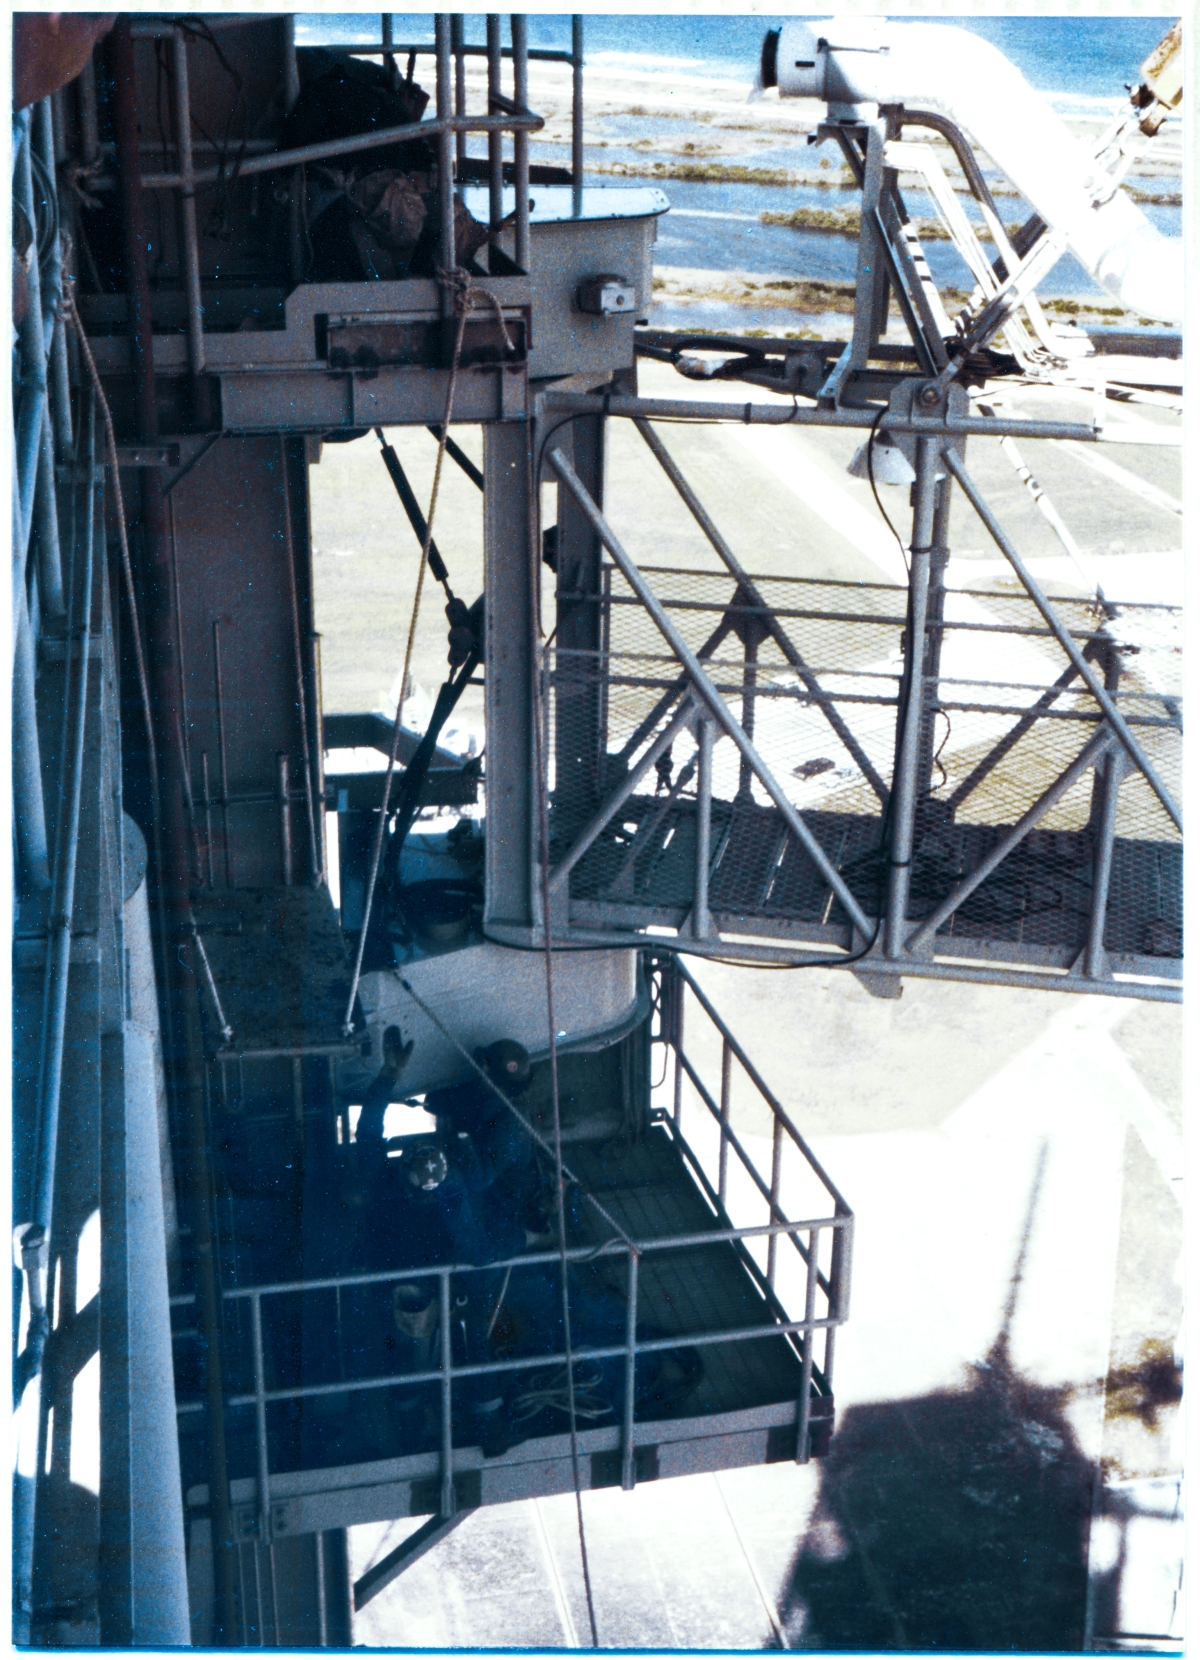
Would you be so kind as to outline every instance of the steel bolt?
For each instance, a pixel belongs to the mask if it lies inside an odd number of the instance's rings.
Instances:
[[[933,384],[928,384],[920,389],[917,395],[917,401],[923,408],[932,408],[940,403],[940,393],[938,387]]]

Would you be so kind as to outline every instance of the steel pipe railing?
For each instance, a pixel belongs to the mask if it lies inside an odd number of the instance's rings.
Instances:
[[[1145,777],[1176,828],[1182,831],[1182,814],[1158,772],[1135,737],[1110,694],[1059,618],[1055,610],[994,515],[961,461],[951,448],[944,450],[945,463],[995,542],[1007,559],[1049,628],[1100,706],[1114,733],[1134,765]]]
[[[1178,446],[1182,440],[1178,433],[1154,427],[1127,425],[1111,430],[1083,424],[1036,419],[949,415],[944,417],[904,414],[888,409],[881,414],[879,405],[862,408],[819,408],[799,405],[723,402],[682,399],[655,399],[621,395],[560,392],[545,392],[540,399],[544,414],[586,414],[678,421],[729,422],[741,424],[784,425],[871,429],[947,438],[969,435],[1058,439]]]
[[[497,232],[503,215],[503,138],[501,132],[493,128],[488,131],[488,160],[489,226],[494,236]],[[494,115],[501,109],[497,99],[502,95],[501,74],[501,20],[499,14],[487,14],[485,22],[486,34],[488,115]]]
[[[560,449],[554,449],[547,460],[570,491],[685,670],[698,697],[734,743],[774,803],[787,826],[835,892],[854,926],[866,937],[872,926],[849,888],[776,780],[712,683],[701,664],[675,626],[579,480]]]
[[[529,206],[529,136],[526,130],[515,130],[513,136],[513,162],[516,215],[514,242],[515,263],[524,271],[528,271],[530,256]],[[511,21],[513,76],[513,99],[518,108],[527,108],[529,104],[527,18],[522,14],[512,14]]]
[[[763,624],[824,714],[838,737],[867,779],[881,802],[887,802],[888,791],[874,766],[838,713],[778,620],[778,614],[765,605],[757,589],[695,494],[659,436],[645,418],[635,417],[634,424],[673,484],[712,546],[753,606],[760,609]]]
[[[448,112],[433,119],[399,125],[395,127],[246,157],[236,169],[237,180],[352,155],[415,138],[436,139],[448,134],[483,132],[541,131],[545,119],[531,112],[487,116],[481,115],[459,117]],[[152,172],[142,175],[142,187],[147,190],[182,189],[186,183],[181,173]],[[196,190],[221,182],[233,182],[230,175],[215,167],[195,171],[191,181]],[[104,181],[97,181],[95,188],[105,188]]]
[[[572,15],[572,45],[570,57],[572,68],[572,125],[571,168],[573,200],[573,212],[578,217],[582,212],[582,199],[584,175],[584,20],[582,15]]]

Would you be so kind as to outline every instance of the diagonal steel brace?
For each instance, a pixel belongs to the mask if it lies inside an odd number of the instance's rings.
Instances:
[[[775,615],[766,605],[758,591],[694,492],[659,436],[644,417],[634,417],[634,424],[657,459],[714,549],[754,605],[762,608],[765,624],[776,644],[829,722],[835,733],[870,784],[881,803],[887,804],[888,789],[827,693],[810,669]]]
[[[1176,828],[1182,831],[1182,817],[1180,808],[1099,678],[1066,628],[983,498],[958,456],[948,446],[944,453],[945,462],[999,548],[1008,560],[1045,621],[1103,711],[1116,737],[1133,763],[1146,778]]]
[[[620,542],[560,449],[555,448],[548,457],[551,466],[575,499],[689,676],[696,695],[735,744],[771,798],[786,823],[840,901],[854,927],[867,937],[872,931],[872,924],[796,808],[790,801],[661,604]]]
[[[933,912],[905,941],[905,950],[911,953],[931,941],[937,930],[1011,852],[1087,770],[1098,762],[1113,741],[1113,735],[1106,726],[1089,741],[1076,759],[1000,839],[974,869],[965,876]]]

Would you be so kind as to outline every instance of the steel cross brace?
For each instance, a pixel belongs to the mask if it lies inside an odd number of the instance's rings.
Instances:
[[[431,1516],[425,1523],[380,1561],[370,1568],[353,1584],[353,1599],[355,1612],[360,1611],[376,1596],[473,1513],[472,1509],[463,1509],[448,1517],[440,1515]]]
[[[783,819],[839,899],[854,927],[866,938],[872,933],[872,924],[796,808],[792,804],[659,601],[605,519],[560,449],[556,448],[548,456],[549,464],[568,488],[688,675],[698,701],[704,704],[712,717],[732,740],[773,801]]]
[[[945,463],[996,543],[1009,562],[1058,642],[1100,706],[1116,737],[1133,763],[1143,774],[1176,828],[1182,832],[1182,815],[1179,807],[1109,694],[1006,534],[957,455],[949,446],[943,452]]]
[[[765,626],[787,660],[882,803],[887,801],[889,790],[859,743],[778,620],[766,605],[753,582],[747,574],[697,497],[661,439],[644,417],[636,416],[634,424],[668,476],[712,546],[753,605],[762,609]]]

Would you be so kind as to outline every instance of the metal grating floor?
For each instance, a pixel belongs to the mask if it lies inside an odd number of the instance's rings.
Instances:
[[[1083,948],[1087,935],[1093,868],[1092,836],[1085,830],[1033,830],[939,931],[937,939],[1033,947],[1068,962]],[[772,806],[714,801],[710,907],[720,927],[730,932],[770,923],[772,932],[815,938],[814,928],[843,934],[847,920],[829,888]],[[693,905],[696,830],[694,802],[683,800],[667,809],[653,797],[635,796],[625,804],[617,824],[588,851],[571,875],[572,917],[585,925],[627,924],[634,912],[646,921],[679,926]],[[1105,945],[1115,957],[1159,959],[1158,972],[1182,955],[1182,845],[1116,838]],[[926,916],[1001,837],[1003,826],[932,821],[917,832],[909,916],[915,922]],[[882,884],[879,817],[808,810],[805,820],[868,914],[876,915]],[[659,820],[630,860],[634,836],[658,814]]]
[[[643,1255],[639,1276],[639,1325],[654,1325],[670,1336],[772,1324],[772,1312],[732,1243],[722,1241],[706,1248],[688,1247]],[[646,1240],[722,1226],[691,1175],[678,1148],[664,1128],[655,1128],[639,1143],[623,1152],[619,1167],[606,1166],[604,1150],[587,1147],[572,1151],[572,1168],[632,1239]],[[797,1398],[801,1365],[788,1339],[781,1337],[703,1346],[704,1374],[688,1402],[688,1412],[723,1413]],[[580,1244],[608,1237],[600,1219],[583,1206]],[[619,1268],[612,1281],[619,1289],[624,1268]]]
[[[346,1043],[342,1029],[352,975],[344,939],[328,889],[295,886],[264,889],[205,889],[192,893],[192,909],[226,1019],[234,1030],[230,1053],[356,1053],[357,1047]],[[207,989],[200,994],[210,1050],[221,1046]]]
[[[436,1384],[407,1385],[400,1370],[393,1386],[303,1403],[278,1401],[267,1406],[271,1471],[298,1472],[437,1453]],[[643,1255],[639,1277],[638,1322],[641,1337],[679,1336],[684,1351],[690,1335],[774,1324],[767,1297],[732,1243],[718,1242]],[[665,1127],[653,1127],[639,1142],[584,1145],[572,1149],[573,1171],[631,1236],[643,1240],[722,1227]],[[708,1419],[796,1402],[801,1380],[800,1360],[790,1340],[784,1335],[703,1345],[690,1353],[698,1375],[686,1392],[660,1397],[653,1385],[644,1398],[639,1370],[638,1424],[669,1419],[703,1437]],[[314,1364],[309,1340],[317,1337],[327,1362],[343,1347],[357,1358],[346,1376],[380,1375],[383,1306],[368,1294],[336,1301],[333,1292],[315,1292],[311,1309],[297,1296],[264,1303],[266,1388],[292,1387],[301,1380],[332,1382],[337,1372]],[[602,1258],[572,1274],[573,1325],[607,1299],[617,1312],[616,1326],[624,1330],[625,1259]],[[234,1394],[253,1387],[246,1304],[227,1315],[226,1385]],[[235,1478],[250,1477],[255,1467],[253,1407],[227,1409],[230,1471]],[[585,1204],[574,1206],[568,1236],[574,1247],[611,1237],[603,1222]],[[184,1409],[185,1476],[194,1481],[201,1475],[192,1438],[202,1428],[196,1414]],[[561,1433],[564,1424],[537,1420],[516,1443],[518,1462],[545,1436]],[[455,1408],[454,1446],[474,1446],[469,1387],[461,1397],[466,1415]],[[535,1349],[561,1341],[556,1318],[545,1317]],[[614,1410],[583,1427],[615,1426],[619,1419],[619,1384]],[[557,1305],[557,1269],[549,1269],[547,1310]],[[199,1379],[187,1371],[180,1399],[198,1394]],[[814,1378],[814,1396],[824,1391],[819,1372]],[[615,1376],[624,1363],[608,1362]]]

